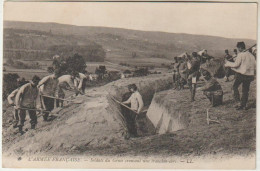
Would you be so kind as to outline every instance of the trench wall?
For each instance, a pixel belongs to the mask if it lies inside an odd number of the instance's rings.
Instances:
[[[184,129],[188,127],[190,121],[189,120],[189,114],[190,114],[189,110],[192,110],[192,105],[190,101],[190,93],[188,89],[180,91],[174,90],[169,90],[163,91],[155,94],[151,104],[147,112],[147,118],[151,121],[155,128],[155,132],[159,134],[162,134],[174,132],[178,130]]]

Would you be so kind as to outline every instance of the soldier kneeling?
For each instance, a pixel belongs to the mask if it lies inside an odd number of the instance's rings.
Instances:
[[[210,101],[213,107],[220,105],[222,105],[223,99],[223,93],[222,88],[218,81],[213,77],[211,75],[209,72],[204,70],[203,72],[202,70],[202,75],[206,82],[206,83],[203,87],[199,88],[198,89],[204,92],[202,93],[207,96],[207,97]]]

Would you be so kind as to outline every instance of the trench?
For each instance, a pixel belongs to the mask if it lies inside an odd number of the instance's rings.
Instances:
[[[155,130],[155,128],[152,123],[146,115],[147,114],[147,110],[146,111],[141,113],[138,115],[137,115],[124,106],[120,106],[120,110],[126,121],[128,131],[129,131],[130,136],[142,136],[140,137],[152,135],[156,133]],[[146,101],[146,102],[143,109],[148,109],[152,101],[154,94],[156,93],[152,93],[152,98],[149,98],[149,101]],[[122,97],[123,102],[124,101],[128,99],[131,95],[130,91],[129,93],[125,93]],[[130,108],[130,105],[126,105],[129,106]]]
[[[171,92],[172,84],[172,75],[168,75],[163,77],[161,76],[155,79],[151,80],[142,80],[138,82],[136,79],[135,82],[128,81],[130,82],[127,84],[135,83],[137,86],[139,91],[142,96],[144,104],[144,109],[148,109],[147,111],[142,113],[138,115],[136,121],[135,118],[136,114],[130,110],[123,106],[115,103],[117,109],[124,118],[125,127],[127,128],[128,134],[132,137],[140,137],[152,135],[159,133],[160,134],[171,132],[184,128],[188,125],[186,123],[183,127],[182,121],[187,119],[179,110],[175,111],[173,107],[169,110],[165,109],[169,106],[161,106],[156,104],[156,96],[161,93],[170,90]],[[121,86],[119,87],[115,87],[114,90],[115,91],[113,96],[120,101],[125,101],[130,97],[131,93],[128,91],[127,86]],[[149,115],[146,114],[149,112]]]

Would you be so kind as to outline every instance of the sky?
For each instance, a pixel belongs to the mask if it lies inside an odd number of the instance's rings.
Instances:
[[[123,28],[148,31],[159,31],[177,33],[182,33],[219,36],[230,38],[241,38],[256,39],[257,33],[257,7],[256,3],[176,3],[137,2],[139,3],[129,2],[5,2],[4,7],[4,20],[39,22],[52,22],[82,26],[99,26]]]

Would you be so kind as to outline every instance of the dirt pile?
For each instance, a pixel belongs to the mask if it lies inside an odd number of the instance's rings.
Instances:
[[[3,150],[5,155],[20,155],[44,153],[59,153],[85,150],[89,148],[109,148],[115,142],[125,141],[124,137],[128,132],[125,120],[121,113],[121,109],[119,105],[110,98],[112,96],[119,100],[122,100],[122,96],[128,91],[127,86],[128,84],[135,83],[143,97],[145,105],[149,105],[155,92],[161,91],[169,88],[172,83],[171,75],[164,74],[166,75],[153,75],[146,77],[124,79],[112,82],[102,87],[92,89],[86,92],[86,96],[77,97],[76,101],[82,101],[82,104],[74,104],[72,103],[63,108],[56,111],[57,118],[50,122],[42,122],[42,118],[38,118],[39,122],[35,131],[30,130],[23,135],[14,135],[11,128],[4,129],[3,142]],[[27,123],[24,127],[28,127],[28,118]]]

